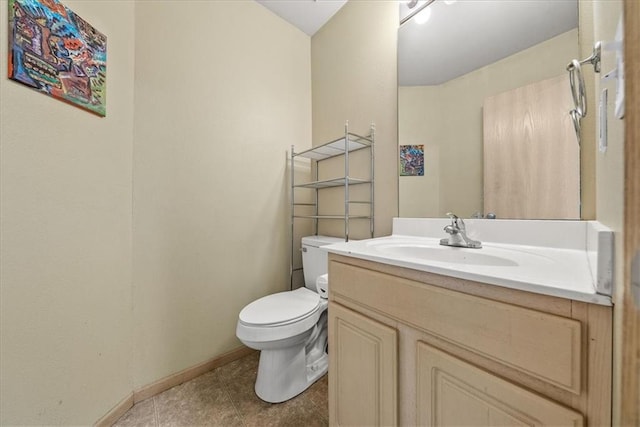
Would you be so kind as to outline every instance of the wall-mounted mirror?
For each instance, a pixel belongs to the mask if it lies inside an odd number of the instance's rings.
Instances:
[[[571,59],[579,57],[577,0],[493,1],[435,0],[425,9],[428,19],[422,24],[415,21],[424,11],[399,27],[398,47],[399,105],[399,214],[403,217],[442,217],[449,211],[465,217],[495,213],[498,218],[516,218],[539,219],[580,218],[580,150],[569,112],[572,106],[566,66]],[[555,209],[561,202],[568,206],[567,211]]]

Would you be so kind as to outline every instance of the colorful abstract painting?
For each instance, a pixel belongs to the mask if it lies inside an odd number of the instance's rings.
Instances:
[[[424,176],[424,145],[400,145],[400,176]]]
[[[56,0],[9,0],[9,54],[8,73],[10,78],[56,98],[88,110],[101,116],[106,116],[106,78],[107,38],[87,22]]]

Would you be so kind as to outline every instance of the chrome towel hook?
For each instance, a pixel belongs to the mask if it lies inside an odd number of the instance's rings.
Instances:
[[[601,42],[597,41],[594,45],[593,53],[586,59],[579,61],[575,59],[570,62],[566,68],[569,73],[569,79],[574,106],[574,109],[569,112],[573,122],[579,145],[580,143],[580,119],[586,116],[587,111],[586,88],[581,66],[583,64],[592,64],[596,73],[600,73],[601,63]]]
[[[574,109],[569,112],[573,122],[574,128],[576,134],[577,140],[579,147],[581,144],[581,118],[579,114],[576,109]]]
[[[572,71],[574,66],[574,62],[579,62],[580,65],[588,63],[593,64],[595,73],[600,73],[601,67],[601,42],[599,41],[594,44],[592,55],[587,58],[583,60],[579,61],[573,60],[567,66],[567,71]]]
[[[587,112],[586,93],[586,88],[580,62],[574,59],[567,68],[569,71],[569,78],[572,96],[575,108],[574,110],[580,118],[585,117]]]

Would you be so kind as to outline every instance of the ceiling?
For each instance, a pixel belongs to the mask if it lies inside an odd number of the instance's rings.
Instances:
[[[398,76],[400,85],[432,85],[439,84],[477,69],[577,27],[578,23],[578,0],[437,0],[427,7],[431,10],[431,16],[427,23],[420,25],[413,19],[403,25],[398,32]],[[255,0],[311,37],[342,7],[346,4],[347,0]],[[405,2],[399,1],[401,15],[407,13]],[[356,0],[376,2],[382,0]]]
[[[578,0],[459,0],[453,3],[437,0],[428,7],[431,11],[430,19],[424,24],[418,25],[413,18],[402,26],[398,34],[398,73],[400,86],[423,85],[437,85],[462,75],[578,27]]]
[[[295,26],[310,36],[313,36],[348,0],[255,0],[274,13]]]

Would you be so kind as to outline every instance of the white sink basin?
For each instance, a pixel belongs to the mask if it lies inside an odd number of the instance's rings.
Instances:
[[[598,304],[611,305],[610,296],[597,293],[596,288],[610,289],[611,280],[610,253],[612,249],[612,232],[593,222],[579,221],[549,221],[469,220],[467,226],[475,232],[470,238],[482,241],[483,247],[478,249],[443,246],[439,244],[443,234],[442,228],[450,222],[446,219],[396,219],[393,226],[403,233],[365,240],[344,242],[322,247],[328,252],[421,271],[532,292]]]
[[[515,267],[519,265],[513,256],[509,258],[502,256],[486,253],[488,250],[453,247],[439,245],[437,246],[424,244],[406,243],[387,243],[380,242],[370,245],[371,248],[384,254],[415,259],[428,260],[434,262],[438,262],[458,264],[509,267]]]

